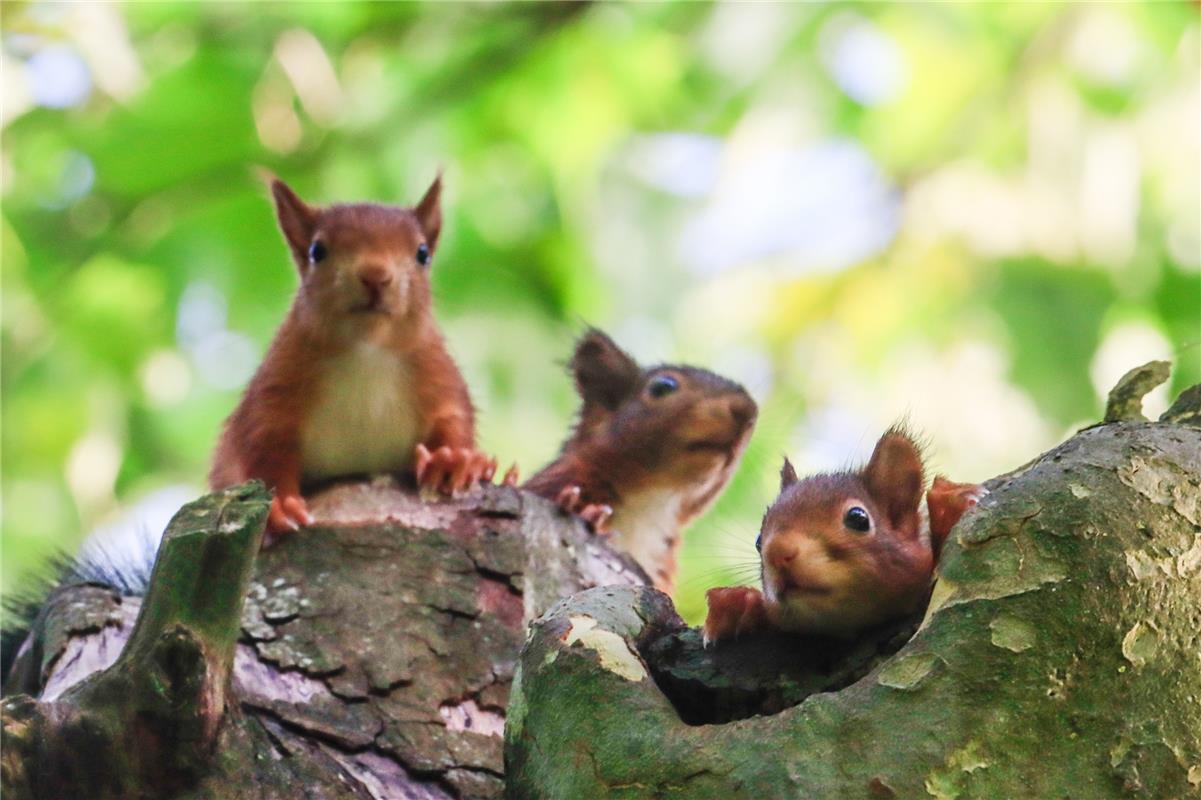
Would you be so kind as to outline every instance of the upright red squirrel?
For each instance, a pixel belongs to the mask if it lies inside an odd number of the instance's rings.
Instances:
[[[743,633],[775,631],[850,636],[866,628],[914,613],[927,601],[935,567],[945,538],[962,515],[986,492],[980,485],[954,483],[937,476],[925,497],[929,515],[923,517],[924,466],[918,446],[905,431],[893,427],[880,438],[867,465],[861,471],[818,475],[799,480],[789,460],[784,459],[779,497],[766,512],[756,546],[761,555],[762,592],[750,587],[714,588],[707,593],[709,611],[704,626],[704,643],[734,638]]]
[[[705,370],[686,366],[660,365],[644,369],[601,331],[589,330],[578,342],[570,365],[582,403],[577,423],[557,458],[530,479],[523,488],[559,503],[566,511],[579,513],[598,533],[612,529],[612,544],[633,556],[661,590],[672,591],[678,550],[682,529],[707,508],[727,482],[747,442],[757,414],[756,404],[741,386]]]
[[[308,206],[281,180],[270,183],[278,220],[301,279],[297,294],[262,363],[225,426],[214,457],[209,483],[215,490],[257,477],[276,491],[267,525],[274,535],[313,522],[300,491],[309,482],[356,474],[413,471],[420,485],[451,493],[492,477],[497,463],[476,449],[473,408],[464,379],[448,352],[431,309],[430,267],[442,226],[439,176],[414,209],[366,203]]]

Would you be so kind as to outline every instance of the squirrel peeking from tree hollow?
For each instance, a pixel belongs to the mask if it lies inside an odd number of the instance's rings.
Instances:
[[[781,473],[780,495],[765,513],[756,547],[761,556],[762,591],[751,587],[713,588],[706,593],[709,609],[703,630],[706,645],[755,633],[823,634],[848,638],[869,627],[904,617],[926,604],[943,542],[962,515],[987,493],[981,485],[956,483],[937,476],[929,490],[925,491],[925,470],[919,447],[906,431],[896,426],[883,434],[866,466],[859,471],[822,474],[800,479],[786,458]]]

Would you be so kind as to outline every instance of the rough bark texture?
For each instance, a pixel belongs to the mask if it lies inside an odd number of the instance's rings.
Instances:
[[[1110,405],[1110,423],[1085,432],[990,486],[993,494],[952,533],[928,614],[873,631],[853,642],[751,640],[707,652],[639,569],[539,498],[496,486],[456,501],[422,500],[389,480],[333,486],[309,503],[320,523],[257,555],[267,496],[254,485],[217,493],[185,507],[169,529],[145,602],[96,585],[66,587],[48,600],[5,683],[0,788],[6,798],[423,798],[496,797],[506,790],[511,798],[736,797],[1194,797],[1201,791],[1201,429],[1201,392],[1189,389],[1158,423],[1143,422],[1139,398],[1163,369],[1126,377]]]
[[[1181,798],[1201,795],[1201,430],[1174,423],[1119,422],[1087,430],[1017,471],[990,483],[991,495],[956,528],[948,542],[929,610],[916,636],[891,657],[888,631],[837,654],[827,641],[798,639],[785,649],[751,641],[707,653],[683,627],[667,598],[647,588],[593,589],[562,602],[536,623],[523,653],[510,704],[505,746],[510,798],[661,798],[894,797]],[[1114,416],[1139,415],[1138,403],[1113,404]],[[1196,410],[1178,406],[1164,418],[1194,420]]]
[[[77,797],[108,798],[170,796],[198,780],[207,771],[225,715],[230,672],[238,630],[238,617],[271,500],[261,484],[249,484],[183,507],[167,529],[148,593],[120,655],[108,669],[55,692],[39,702],[23,694],[3,702],[4,755],[0,765],[5,795],[20,797]],[[91,618],[91,609],[67,605],[67,615]]]
[[[258,554],[240,615],[237,604],[213,607],[222,585],[235,580],[228,564],[194,553],[167,559],[167,545],[160,556],[142,618],[192,614],[219,627],[225,671],[233,653],[232,698],[224,713],[173,706],[178,734],[197,746],[182,749],[185,764],[141,757],[144,740],[126,713],[94,700],[93,686],[119,684],[131,696],[161,690],[155,675],[124,676],[124,663],[142,648],[128,647],[115,663],[141,602],[98,586],[72,586],[52,596],[5,687],[29,693],[4,700],[3,794],[7,798],[107,797],[420,798],[494,797],[502,794],[504,708],[526,624],[560,598],[587,587],[613,583],[645,583],[644,573],[542,499],[499,486],[480,490],[461,500],[426,502],[388,480],[334,486],[309,502],[319,523]],[[267,499],[261,491],[249,500],[257,514],[242,527],[254,536],[245,565],[254,557]],[[227,492],[197,501],[193,512],[211,520]],[[175,650],[186,673],[192,674],[195,650],[186,636]],[[215,536],[230,526],[215,521],[204,534]],[[128,764],[121,751],[154,769]]]

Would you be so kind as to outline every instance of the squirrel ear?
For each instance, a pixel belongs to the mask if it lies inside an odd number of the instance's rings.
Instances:
[[[877,444],[867,465],[859,474],[871,498],[880,506],[892,527],[908,535],[916,534],[919,523],[919,512],[924,482],[924,469],[919,447],[910,436],[898,428],[892,428],[883,435]]]
[[[578,341],[570,366],[576,381],[578,391],[586,405],[598,404],[610,410],[616,409],[622,401],[638,390],[642,376],[642,370],[636,362],[601,331],[592,328]]]
[[[442,182],[442,175],[440,171],[414,210],[418,222],[426,237],[427,244],[431,252],[435,250],[442,225],[442,213],[440,203],[440,197]]]
[[[288,245],[298,265],[305,265],[308,260],[307,252],[310,246],[316,223],[317,211],[302,201],[290,187],[280,179],[273,179],[270,186],[275,205],[278,222]]]
[[[785,456],[783,464],[780,471],[780,491],[782,492],[790,486],[794,484],[798,481],[798,477],[794,467],[791,463],[789,459]]]

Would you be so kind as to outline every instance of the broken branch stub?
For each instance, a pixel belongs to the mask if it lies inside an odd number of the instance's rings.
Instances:
[[[6,796],[38,798],[85,796],[100,798],[169,796],[197,782],[209,765],[227,705],[226,696],[242,604],[271,500],[261,483],[251,483],[211,495],[184,506],[167,527],[144,602],[126,646],[114,664],[72,686],[55,699],[40,702],[23,695],[5,699],[3,707],[4,746],[3,785]]]
[[[1170,373],[1170,363],[1166,361],[1153,361],[1130,370],[1121,378],[1108,395],[1103,423],[1109,423],[1125,421],[1148,421],[1143,412],[1143,400],[1148,393],[1168,380]]]

